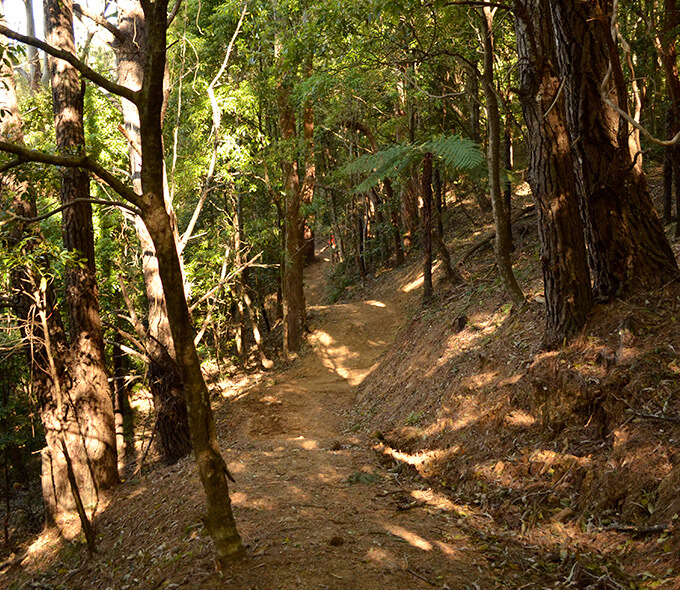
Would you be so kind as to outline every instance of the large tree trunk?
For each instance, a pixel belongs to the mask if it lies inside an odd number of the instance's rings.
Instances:
[[[86,509],[95,510],[100,492],[118,482],[112,394],[105,367],[104,346],[95,273],[94,240],[91,205],[87,203],[72,204],[75,200],[89,198],[89,179],[86,172],[76,169],[62,169],[61,202],[68,206],[62,214],[62,233],[65,248],[79,257],[84,263],[67,267],[65,272],[66,296],[69,324],[69,353],[67,363],[68,378],[59,376],[62,381],[59,387],[65,398],[43,407],[48,448],[43,457],[43,487],[49,512],[57,517],[72,507],[70,500],[65,505],[61,487],[71,490],[73,499],[79,492]],[[75,69],[64,61],[50,59],[50,66],[57,149],[62,154],[80,153],[84,148],[83,105],[84,88]],[[53,46],[75,54],[71,0],[45,0],[45,22],[47,41]],[[68,476],[70,460],[77,485],[77,491]]]
[[[619,108],[627,112],[627,97],[617,50],[611,35],[612,0],[556,0],[551,4],[560,73],[563,79],[568,121],[573,148],[577,182],[595,294],[602,297],[608,297],[637,288],[652,288],[664,285],[678,276],[678,267],[657,214],[653,207],[644,175],[634,161],[638,154],[631,154],[628,140],[629,124],[604,102],[600,89],[611,65],[611,77],[604,91]]]
[[[164,195],[162,126],[161,126],[167,31],[167,0],[144,3],[148,40],[147,58],[139,103],[141,145],[143,157],[141,174],[143,194],[140,204],[145,222],[154,243],[178,365],[185,390],[192,444],[199,474],[206,496],[206,514],[203,520],[214,543],[218,562],[222,564],[244,555],[245,551],[240,539],[232,513],[228,485],[228,469],[220,452],[210,400],[210,395],[201,371],[200,361],[194,343],[194,332],[183,287],[183,276],[170,217],[166,209]]]
[[[191,445],[186,405],[180,373],[176,363],[174,345],[167,315],[166,304],[153,242],[143,219],[137,218],[134,223],[140,245],[145,288],[148,305],[148,327],[144,336],[145,351],[150,361],[147,370],[147,380],[154,400],[155,416],[155,427],[163,460],[170,465],[191,452]],[[117,0],[120,34],[116,40],[118,78],[119,84],[138,91],[142,86],[147,47],[146,25],[142,8],[139,0]],[[125,129],[129,145],[128,149],[133,187],[138,194],[142,193],[141,176],[142,161],[139,114],[136,106],[125,99],[121,99]],[[169,212],[170,220],[174,220],[173,205],[166,200],[165,205]],[[177,235],[176,229],[172,232]]]
[[[493,62],[494,58],[493,29],[493,21],[495,9],[485,7],[480,9],[483,25],[484,63],[484,72],[482,81],[487,105],[488,133],[488,165],[490,180],[490,189],[494,220],[496,229],[495,246],[496,258],[502,283],[508,295],[514,304],[519,305],[524,302],[524,295],[513,273],[510,255],[512,246],[510,232],[510,226],[502,196],[500,177],[500,118],[498,104],[494,86]]]
[[[516,3],[515,24],[519,60],[520,98],[528,132],[528,143],[530,152],[529,179],[537,211],[546,304],[544,343],[545,347],[554,347],[577,334],[583,328],[592,305],[592,296],[583,231],[579,213],[569,136],[567,130],[564,100],[561,95],[550,12],[550,0],[520,0]]]

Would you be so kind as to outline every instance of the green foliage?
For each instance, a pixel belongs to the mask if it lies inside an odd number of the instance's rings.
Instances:
[[[410,144],[397,145],[375,153],[364,155],[345,167],[345,172],[349,174],[356,173],[370,173],[367,179],[355,188],[355,192],[360,193],[370,189],[386,178],[394,178],[407,168],[415,164],[421,160],[425,153],[431,153],[443,163],[450,171],[471,170],[479,166],[483,161],[483,156],[477,144],[471,140],[452,135],[441,137],[418,145]]]

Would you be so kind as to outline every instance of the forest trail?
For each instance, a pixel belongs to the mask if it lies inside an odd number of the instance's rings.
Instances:
[[[368,299],[330,305],[322,303],[328,261],[321,260],[306,269],[305,282],[310,328],[307,348],[291,367],[268,381],[242,394],[231,404],[231,423],[240,424],[235,443],[225,454],[237,482],[232,488],[236,518],[252,559],[224,573],[233,588],[282,589],[321,589],[448,588],[452,590],[488,586],[465,536],[452,525],[457,516],[450,503],[430,490],[389,471],[371,445],[346,432],[348,411],[355,401],[357,388],[381,354],[393,341],[406,316],[406,310],[418,292],[416,283],[398,289],[392,284]]]
[[[478,590],[504,587],[499,573],[486,558],[484,539],[470,537],[460,525],[474,518],[468,507],[458,506],[428,487],[407,463],[417,461],[419,456],[402,454],[396,462],[371,448],[379,442],[353,432],[352,412],[359,385],[394,339],[420,294],[418,272],[401,270],[372,287],[370,298],[329,305],[322,301],[329,262],[322,260],[306,269],[305,277],[310,333],[299,359],[284,368],[268,373],[243,376],[241,383],[227,380],[213,384],[216,423],[223,454],[237,482],[230,486],[235,517],[249,557],[221,572],[216,572],[212,544],[201,524],[205,500],[191,456],[170,467],[159,466],[120,485],[97,516],[98,553],[91,557],[82,541],[64,545],[47,533],[35,539],[16,579],[0,580],[0,588],[67,588],[71,590],[112,590],[172,588],[254,590],[368,590],[438,588],[442,590]]]

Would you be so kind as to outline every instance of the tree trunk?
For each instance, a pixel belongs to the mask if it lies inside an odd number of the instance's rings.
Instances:
[[[604,90],[619,108],[627,112],[627,96],[617,50],[611,35],[612,0],[594,0],[588,3],[577,0],[556,0],[551,6],[555,31],[560,74],[563,79],[568,122],[573,148],[578,190],[595,293],[605,298],[639,288],[656,288],[678,277],[678,266],[652,203],[644,175],[634,161],[637,155],[631,153],[628,141],[629,124],[604,102],[600,89],[611,67],[611,80]]]
[[[423,236],[424,263],[423,278],[423,304],[428,305],[432,300],[433,295],[432,272],[432,164],[433,158],[432,153],[426,153],[423,158],[422,163],[422,188],[423,210],[422,228]]]
[[[503,144],[503,155],[502,159],[504,168],[508,174],[513,169],[513,147],[512,126],[510,118],[510,113],[506,112],[506,118],[504,127]],[[510,251],[514,253],[515,247],[513,242],[512,229],[512,184],[508,175],[503,184],[503,200],[508,221],[508,229],[510,244]]]
[[[665,146],[664,151],[663,180],[663,220],[666,225],[670,224],[673,219],[672,211],[673,207],[674,165],[674,154],[675,146]],[[674,136],[675,123],[674,116],[674,110],[672,106],[667,109],[666,116],[666,126],[667,138],[670,139]]]
[[[390,213],[390,220],[395,252],[395,263],[397,267],[401,266],[404,262],[405,258],[404,253],[401,226],[401,220],[399,204],[395,202],[394,193],[391,181],[386,178],[383,183]]]
[[[113,349],[114,385],[114,410],[116,437],[116,444],[118,464],[118,470],[121,474],[127,463],[126,457],[129,453],[130,449],[126,448],[129,437],[133,435],[132,426],[132,411],[129,400],[129,389],[126,382],[127,369],[125,361],[126,357],[121,347],[120,336],[116,332]]]
[[[75,199],[89,198],[89,178],[86,172],[76,169],[62,169],[61,174],[61,204],[71,204],[62,212],[62,234],[65,248],[83,260],[81,265],[67,266],[65,276],[69,329],[68,379],[62,378],[61,390],[67,398],[44,410],[51,414],[46,427],[47,452],[43,454],[43,478],[48,510],[59,516],[63,498],[53,492],[63,486],[70,490],[75,499],[77,489],[87,511],[96,509],[99,492],[117,483],[116,441],[111,389],[105,367],[104,346],[95,273],[94,240],[91,205],[87,203],[72,204]],[[64,61],[51,59],[50,66],[57,149],[62,154],[81,153],[84,149],[83,102],[84,88],[75,69]],[[45,24],[47,41],[53,46],[75,54],[71,0],[45,0]],[[77,485],[76,489],[69,480],[69,456]]]
[[[509,223],[502,197],[500,177],[500,118],[494,82],[493,63],[494,58],[493,29],[493,20],[496,8],[483,7],[481,11],[483,26],[484,64],[483,85],[487,107],[488,131],[488,165],[490,181],[490,189],[494,220],[496,229],[495,248],[496,258],[502,283],[508,295],[516,306],[524,303],[524,295],[514,276],[510,257],[511,241],[509,230]]]
[[[296,354],[301,348],[305,321],[305,306],[303,284],[303,268],[304,262],[302,236],[303,222],[301,215],[301,199],[300,184],[297,160],[296,156],[291,156],[282,163],[284,179],[285,201],[285,216],[284,220],[286,237],[285,252],[285,265],[283,279],[283,292],[284,356],[288,358]],[[279,121],[282,139],[291,141],[296,137],[295,116],[290,101],[290,87],[282,80],[278,89]]]
[[[165,464],[173,464],[191,452],[191,446],[186,404],[179,370],[176,365],[174,345],[168,319],[163,289],[152,239],[142,219],[136,218],[135,228],[140,245],[143,275],[148,306],[147,328],[144,337],[145,351],[150,361],[147,370],[147,381],[154,401],[155,417],[155,429],[158,435],[159,447]],[[142,8],[139,0],[117,0],[120,33],[115,45],[117,60],[118,80],[120,84],[137,91],[142,87],[147,48],[146,25]],[[141,176],[142,161],[139,114],[135,105],[121,98],[125,131],[129,144],[128,150],[133,188],[138,195],[142,193]],[[166,200],[165,204],[173,221],[172,205]]]
[[[463,280],[456,268],[452,266],[451,257],[445,242],[445,237],[443,223],[443,190],[440,171],[437,167],[433,176],[433,191],[435,207],[434,211],[436,219],[436,228],[433,234],[433,240],[439,254],[446,278],[450,285],[454,285],[459,284]]]
[[[308,100],[305,105],[303,116],[303,130],[305,157],[304,158],[305,170],[304,179],[301,188],[301,202],[310,209],[315,194],[316,174],[315,148],[314,137],[314,109],[312,100]],[[314,262],[315,256],[315,241],[312,221],[308,218],[303,224],[304,263],[310,264]],[[309,76],[312,72],[312,54],[309,54],[306,66],[306,75]],[[302,306],[305,313],[306,319],[306,307]]]
[[[27,54],[29,69],[28,73],[29,77],[29,86],[32,93],[36,93],[41,90],[42,70],[38,50],[32,46],[27,46]],[[25,9],[26,21],[26,34],[31,37],[35,37],[35,21],[32,0],[23,0]]]
[[[676,42],[678,25],[680,25],[680,11],[677,6],[677,0],[664,0],[664,6],[663,15],[660,20],[658,33],[654,37],[654,42],[658,57],[663,66],[670,103],[669,109],[667,113],[667,132],[669,140],[680,131],[680,76],[678,71]],[[665,147],[664,178],[664,222],[671,223],[671,212],[672,192],[674,188],[676,203],[680,209],[680,150],[677,145]],[[680,237],[680,215],[674,236]]]
[[[167,0],[144,3],[148,40],[147,56],[139,105],[141,146],[143,157],[141,173],[143,196],[140,203],[144,219],[155,246],[177,361],[184,387],[192,442],[199,475],[206,495],[206,514],[203,521],[214,543],[218,562],[222,565],[245,554],[232,513],[227,480],[229,473],[219,450],[209,392],[202,374],[200,363],[194,342],[194,334],[183,285],[183,275],[176,246],[176,240],[170,217],[166,209],[164,195],[162,126],[161,122],[164,93],[164,82],[167,30]]]
[[[544,346],[551,349],[579,333],[584,326],[593,303],[583,231],[579,212],[569,135],[567,130],[564,100],[561,94],[550,11],[550,0],[521,0],[516,3],[515,25],[519,62],[520,98],[528,133],[528,146],[530,151],[529,180],[537,210],[546,303]]]

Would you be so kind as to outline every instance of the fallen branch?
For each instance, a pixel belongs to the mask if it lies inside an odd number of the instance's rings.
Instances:
[[[634,536],[647,536],[667,533],[671,531],[671,525],[669,524],[656,525],[645,527],[637,527],[629,525],[623,525],[616,524],[601,528],[600,530],[607,531],[613,531],[631,534]]]
[[[680,423],[680,416],[669,416],[662,414],[654,414],[642,413],[635,411],[631,409],[626,410],[626,411],[636,417],[652,420],[657,420],[670,422],[675,423]]]

